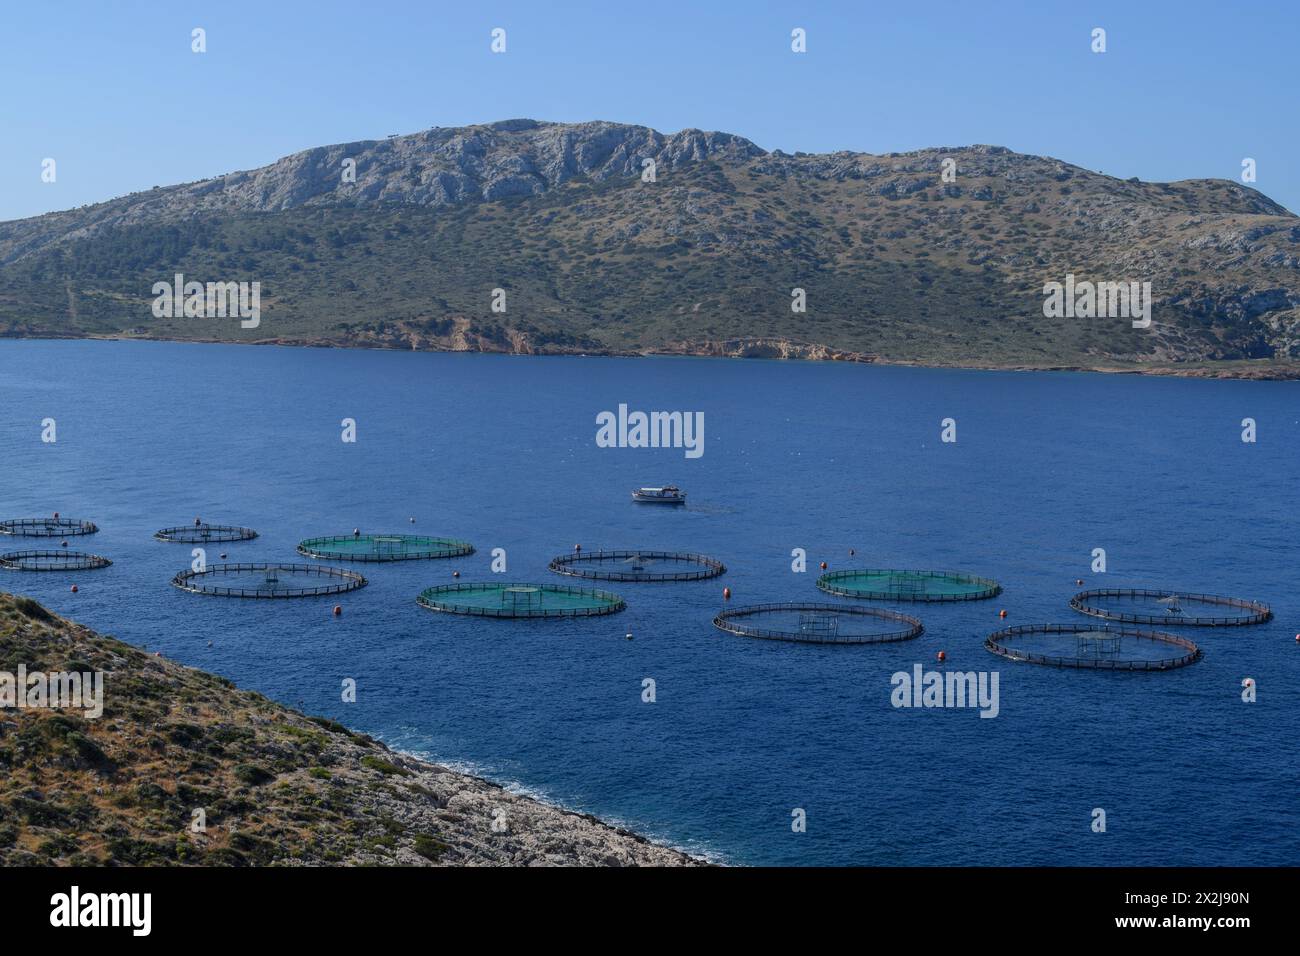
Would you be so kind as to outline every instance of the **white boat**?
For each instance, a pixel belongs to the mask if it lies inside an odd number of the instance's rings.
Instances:
[[[645,503],[668,504],[686,504],[686,493],[675,486],[670,485],[661,487],[643,487],[632,491],[632,497],[634,501]]]

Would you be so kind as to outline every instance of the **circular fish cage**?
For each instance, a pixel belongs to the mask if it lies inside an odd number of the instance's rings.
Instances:
[[[818,588],[833,595],[871,600],[938,602],[950,602],[989,599],[1001,593],[1001,587],[996,581],[961,572],[942,571],[881,569],[831,571],[820,576],[816,583]]]
[[[258,532],[249,528],[201,523],[202,524],[165,528],[155,532],[154,537],[160,541],[184,543],[196,543],[200,544],[245,541],[252,540],[258,537]]]
[[[616,594],[598,589],[572,587],[560,585],[465,583],[431,587],[420,593],[416,602],[430,610],[459,614],[501,618],[575,617],[606,615],[623,610],[626,606],[622,598]]]
[[[1067,625],[1023,625],[997,631],[986,639],[985,646],[990,652],[1015,661],[1059,667],[1123,671],[1169,670],[1189,665],[1201,659],[1203,653],[1196,644],[1185,638],[1165,632],[1112,627],[1107,625],[1089,626]]]
[[[1268,621],[1273,616],[1269,606],[1259,602],[1221,596],[1148,589],[1094,589],[1080,592],[1071,598],[1070,607],[1086,615],[1126,623],[1172,626],[1217,627],[1252,625]]]
[[[82,520],[57,517],[47,518],[25,518],[0,521],[0,534],[29,537],[62,537],[93,534],[99,530],[93,522]]]
[[[655,582],[700,580],[719,576],[727,570],[722,563],[705,555],[683,552],[651,551],[603,550],[591,552],[579,552],[557,556],[549,563],[549,569],[556,573],[581,577],[614,581]]]
[[[212,565],[202,571],[186,570],[174,576],[171,583],[182,590],[195,593],[229,597],[273,599],[333,595],[359,589],[367,584],[367,580],[359,574],[348,570],[308,564],[233,563]]]
[[[0,554],[0,568],[22,571],[68,571],[100,569],[111,565],[112,561],[102,556],[81,552],[69,551],[61,550],[24,550]]]
[[[474,547],[467,542],[449,538],[399,534],[360,534],[320,537],[305,539],[298,544],[297,551],[304,556],[337,560],[375,562],[456,557],[474,553]]]
[[[922,623],[914,617],[890,610],[827,603],[770,603],[743,607],[719,612],[712,622],[719,629],[734,634],[763,639],[825,644],[875,644],[910,640],[923,633]]]

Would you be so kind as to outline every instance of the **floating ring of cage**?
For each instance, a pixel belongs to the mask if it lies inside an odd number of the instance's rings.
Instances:
[[[451,613],[502,618],[569,617],[606,615],[623,610],[627,606],[620,596],[604,590],[547,584],[529,584],[463,583],[429,588],[420,593],[416,601],[427,609]]]
[[[112,564],[111,560],[101,556],[87,553],[63,550],[21,550],[0,555],[0,568],[24,571],[61,571],[90,570],[108,567]]]
[[[475,549],[470,543],[450,538],[399,534],[356,534],[310,538],[298,543],[297,551],[304,556],[337,560],[376,562],[454,557],[472,554]]]
[[[339,594],[361,588],[368,583],[363,576],[348,570],[311,564],[230,563],[209,566],[203,571],[186,570],[175,575],[171,583],[178,588],[194,593],[243,598],[290,598]]]
[[[93,522],[82,520],[57,517],[47,518],[28,518],[0,521],[0,534],[30,537],[62,537],[91,534],[100,530]]]
[[[816,581],[818,588],[833,595],[872,600],[939,602],[978,600],[992,598],[1002,591],[997,581],[961,572],[944,571],[878,569],[832,571],[822,575]]]
[[[253,540],[258,537],[258,532],[249,528],[201,523],[202,524],[165,528],[155,532],[154,537],[160,541],[203,544],[207,543],[230,542]]]
[[[555,573],[602,580],[655,582],[700,580],[719,576],[727,570],[722,563],[705,555],[683,552],[654,551],[602,550],[591,552],[578,552],[557,556],[549,563],[549,569]]]
[[[1149,589],[1094,589],[1080,592],[1070,599],[1070,608],[1090,616],[1127,623],[1203,627],[1252,625],[1268,621],[1273,616],[1270,607],[1263,603],[1230,597]],[[1236,613],[1223,613],[1224,609],[1230,609]]]
[[[1170,633],[1099,625],[1095,626],[1063,625],[1022,625],[994,632],[985,640],[985,647],[992,653],[1017,661],[1061,667],[1130,671],[1168,670],[1188,665],[1200,659],[1203,653],[1193,641]]]
[[[757,638],[798,642],[832,644],[870,644],[895,642],[913,639],[923,633],[922,623],[917,618],[890,610],[849,605],[818,603],[769,603],[721,611],[712,621],[715,626],[730,633]]]

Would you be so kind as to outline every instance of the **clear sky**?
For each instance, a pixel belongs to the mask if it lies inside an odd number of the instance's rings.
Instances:
[[[100,201],[129,192],[260,166],[301,148],[522,116],[561,121],[603,119],[648,125],[667,132],[692,127],[737,133],[770,150],[883,152],[984,142],[1055,157],[1112,175],[1157,180],[1208,177],[1239,179],[1243,157],[1257,160],[1257,188],[1293,210],[1300,210],[1300,68],[1300,1],[1212,2],[1197,0],[1048,0],[781,2],[718,0],[459,2],[400,0],[215,0],[208,2],[1,0],[0,16],[0,221]],[[792,54],[789,35],[796,26],[807,30],[807,54]],[[191,29],[206,29],[207,53],[191,53]],[[506,54],[490,52],[492,28],[506,29]],[[1091,52],[1092,28],[1106,29],[1107,53]],[[55,183],[40,179],[44,158],[57,160]]]

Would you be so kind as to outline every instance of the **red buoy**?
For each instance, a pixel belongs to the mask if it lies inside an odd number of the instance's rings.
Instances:
[[[78,593],[78,586],[74,583],[70,588],[72,593]],[[1298,636],[1297,640],[1300,640],[1300,636]]]
[[[1006,618],[1007,616],[1007,612],[1004,608],[1003,610],[1000,610],[999,614],[1000,618]]]
[[[342,610],[341,605],[334,605],[333,612],[334,616],[341,616]]]
[[[942,662],[946,661],[946,653],[943,651],[939,651],[937,655],[937,660],[942,663]]]
[[[824,561],[820,563],[820,569],[824,571],[827,570],[827,562]]]
[[[731,597],[731,589],[728,587],[724,587],[723,596],[725,600],[729,600]]]

